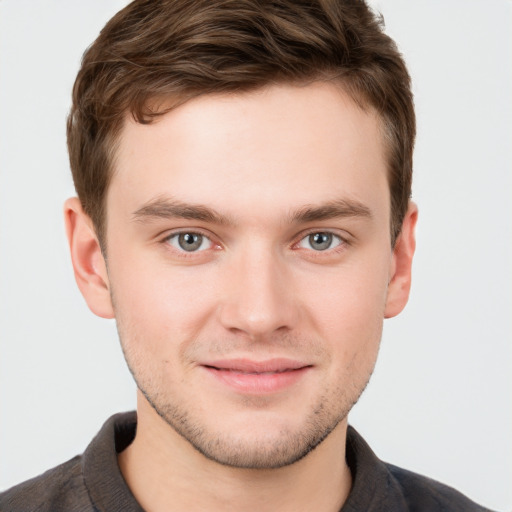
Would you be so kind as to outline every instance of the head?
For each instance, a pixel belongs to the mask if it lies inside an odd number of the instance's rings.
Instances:
[[[361,109],[377,112],[385,144],[391,205],[391,243],[398,236],[411,193],[413,147],[415,136],[415,120],[409,76],[405,65],[394,43],[383,31],[382,20],[376,17],[364,1],[295,1],[265,2],[254,0],[191,1],[185,0],[134,1],[112,18],[86,52],[73,89],[73,102],[67,125],[69,155],[76,190],[84,210],[91,218],[100,241],[104,247],[106,220],[106,193],[115,168],[116,147],[127,113],[140,123],[150,123],[173,108],[195,97],[215,93],[237,93],[261,88],[270,84],[304,84],[318,79],[334,81]]]
[[[139,388],[139,423],[157,421],[209,458],[226,465],[249,468],[275,468],[296,462],[345,426],[347,414],[367,384],[376,360],[384,318],[398,314],[405,305],[409,291],[416,211],[409,201],[414,120],[407,71],[394,46],[363,2],[279,2],[136,1],[113,18],[87,52],[74,89],[74,103],[68,125],[71,162],[79,199],[66,203],[67,227],[77,282],[92,311],[101,316],[116,319],[125,356]]]

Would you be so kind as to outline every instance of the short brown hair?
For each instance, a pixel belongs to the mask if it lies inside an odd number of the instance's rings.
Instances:
[[[373,108],[381,118],[387,151],[391,208],[391,236],[393,244],[399,234],[411,191],[413,149],[415,134],[415,119],[409,74],[394,41],[384,34],[382,20],[361,0],[135,0],[113,17],[85,53],[73,90],[73,101],[67,124],[68,148],[75,187],[85,212],[92,218],[100,243],[105,239],[105,198],[112,172],[117,139],[127,111],[139,122],[148,123],[172,107],[158,108],[157,104],[176,105],[203,94],[247,91],[273,83],[298,83],[318,79],[336,80],[362,109]]]

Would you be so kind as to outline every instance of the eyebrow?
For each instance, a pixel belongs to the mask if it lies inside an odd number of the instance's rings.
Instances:
[[[184,219],[201,221],[221,225],[235,225],[233,220],[204,205],[186,203],[169,198],[159,197],[148,202],[132,214],[133,220],[139,222],[156,219]],[[369,218],[373,217],[371,210],[359,201],[346,199],[339,199],[319,205],[306,205],[292,212],[289,217],[290,223],[304,223],[346,217],[356,217]]]
[[[303,223],[326,220],[337,218],[352,217],[359,217],[371,219],[373,216],[371,210],[361,202],[355,200],[343,199],[339,199],[318,206],[312,205],[307,205],[298,209],[291,214],[291,221],[295,223]]]
[[[234,223],[228,218],[203,205],[190,204],[168,198],[159,197],[150,201],[132,213],[133,220],[140,222],[147,220],[160,219],[171,219],[175,218],[202,221],[222,225],[230,225]]]

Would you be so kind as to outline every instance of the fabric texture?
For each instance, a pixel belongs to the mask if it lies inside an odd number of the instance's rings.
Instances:
[[[83,454],[37,477],[20,484],[0,494],[0,512],[144,512],[131,493],[122,476],[117,461],[117,454],[130,444],[136,433],[136,412],[113,415],[104,425]],[[347,461],[352,473],[353,484],[349,497],[340,512],[491,512],[477,505],[455,490],[433,480],[380,461],[362,438],[353,428],[349,426],[347,438]]]

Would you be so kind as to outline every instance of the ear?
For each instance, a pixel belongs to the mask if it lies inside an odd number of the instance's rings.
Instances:
[[[418,210],[415,203],[409,201],[409,206],[403,221],[401,231],[396,241],[393,251],[390,269],[390,275],[384,316],[388,319],[399,314],[404,308],[408,300],[410,291],[411,281],[412,262],[416,244],[415,237],[415,230],[418,214]]]
[[[64,207],[65,224],[76,282],[91,311],[102,318],[113,318],[114,316],[109,287],[109,283],[106,264],[91,219],[83,210],[77,196],[66,200]]]

